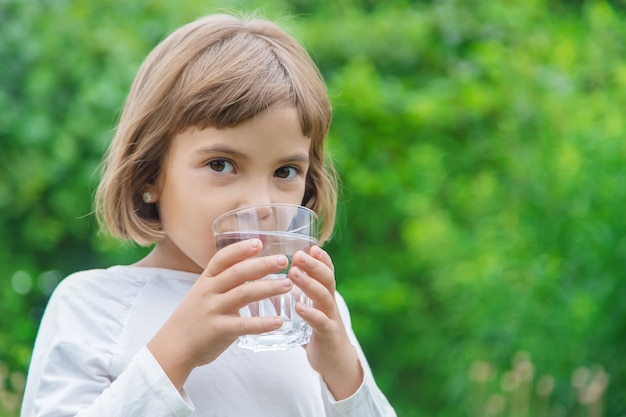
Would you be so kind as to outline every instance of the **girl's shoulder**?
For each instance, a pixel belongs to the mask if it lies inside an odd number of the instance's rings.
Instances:
[[[159,271],[127,266],[115,266],[105,269],[94,269],[75,272],[63,279],[52,293],[45,310],[44,323],[60,331],[59,326],[75,329],[70,331],[75,334],[110,333],[111,338],[118,338],[129,319],[138,315],[144,310],[152,310],[152,305],[175,304],[191,286],[193,275],[182,273],[184,279],[175,279],[181,274],[174,271]]]
[[[131,266],[115,266],[104,269],[95,269],[79,271],[71,274],[61,281],[52,294],[50,302],[73,306],[80,309],[120,308],[125,309],[134,303],[138,298],[146,296],[159,298],[166,297],[179,293],[186,293],[196,279],[197,275],[185,272],[154,268],[143,268]]]
[[[60,282],[53,292],[53,297],[58,297],[73,296],[79,295],[81,299],[90,294],[104,296],[108,294],[117,293],[125,288],[129,289],[142,286],[147,277],[135,276],[124,273],[116,267],[105,269],[98,269],[84,270],[72,273]]]
[[[79,271],[71,274],[62,280],[53,291],[46,307],[46,314],[65,318],[74,317],[79,321],[87,323],[89,318],[95,315],[109,315],[114,316],[120,314],[130,305],[146,283],[123,274],[115,273],[109,269],[94,269]]]
[[[141,288],[149,283],[163,282],[180,283],[183,285],[188,285],[194,282],[198,276],[192,273],[156,268],[146,268],[122,265],[118,265],[103,269],[96,269],[84,270],[72,273],[62,280],[55,290],[55,292],[73,292],[78,291],[82,293],[89,292],[96,292],[100,294],[117,293],[121,290],[127,289],[131,291]]]

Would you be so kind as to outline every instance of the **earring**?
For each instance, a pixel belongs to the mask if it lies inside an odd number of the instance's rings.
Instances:
[[[144,202],[149,204],[153,202],[151,193],[146,191],[142,194],[142,198]]]

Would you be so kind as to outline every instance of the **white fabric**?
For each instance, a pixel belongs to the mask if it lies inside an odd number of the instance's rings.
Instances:
[[[335,401],[320,377],[308,364],[304,349],[299,348],[278,352],[254,352],[239,348],[234,344],[212,363],[194,370],[187,381],[182,394],[177,391],[145,345],[169,316],[197,278],[196,274],[163,269],[117,266],[104,270],[93,270],[76,273],[62,281],[51,297],[40,327],[31,360],[21,417],[50,417],[73,416],[89,417],[168,416],[271,416],[275,417],[318,416],[349,416],[360,417],[395,416],[395,413],[375,383],[365,357],[351,329],[348,310],[343,299],[337,293],[337,300],[351,339],[360,355],[365,377],[363,384],[354,395],[341,401]]]

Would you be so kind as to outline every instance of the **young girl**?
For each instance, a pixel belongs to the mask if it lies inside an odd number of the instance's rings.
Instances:
[[[103,222],[113,235],[145,245],[155,243],[153,250],[134,265],[78,272],[64,280],[54,292],[43,318],[32,357],[21,416],[285,416],[391,416],[395,413],[375,383],[369,366],[351,328],[348,309],[336,291],[333,264],[328,254],[316,245],[307,253],[297,252],[287,279],[248,282],[285,269],[288,261],[284,256],[255,257],[263,245],[258,239],[247,240],[216,251],[210,225],[219,214],[242,206],[274,202],[306,205],[322,217],[322,242],[330,236],[335,216],[336,183],[329,159],[325,159],[324,143],[332,115],[323,79],[304,49],[275,24],[257,18],[240,19],[222,14],[203,18],[177,30],[154,49],[143,64],[132,87],[107,157],[96,203]],[[264,333],[281,327],[281,317],[239,318],[238,310],[250,302],[287,292],[295,284],[313,300],[312,307],[298,303],[297,311],[314,329],[309,343],[303,348],[269,352],[251,352],[232,344],[239,335]]]

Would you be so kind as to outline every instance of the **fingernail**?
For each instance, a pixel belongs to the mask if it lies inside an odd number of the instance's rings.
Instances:
[[[304,252],[301,252],[299,257],[300,259],[300,264],[305,265],[307,263],[309,255]]]
[[[273,319],[272,323],[274,327],[278,327],[282,326],[282,321],[283,321],[281,317],[277,317]]]
[[[250,242],[250,247],[255,249],[259,247],[261,243],[262,242],[258,239],[252,239]]]
[[[295,267],[293,269],[294,279],[298,280],[302,280],[304,277],[304,273],[299,268]]]
[[[284,255],[279,255],[277,258],[277,262],[279,266],[284,267],[288,265],[288,260],[286,256]]]
[[[315,251],[316,254],[319,255],[327,254],[327,252],[319,246],[317,246],[317,245],[313,247]]]
[[[283,286],[289,288],[287,287],[291,287],[292,283],[292,281],[291,280],[287,278],[287,279],[282,280],[282,284]]]

